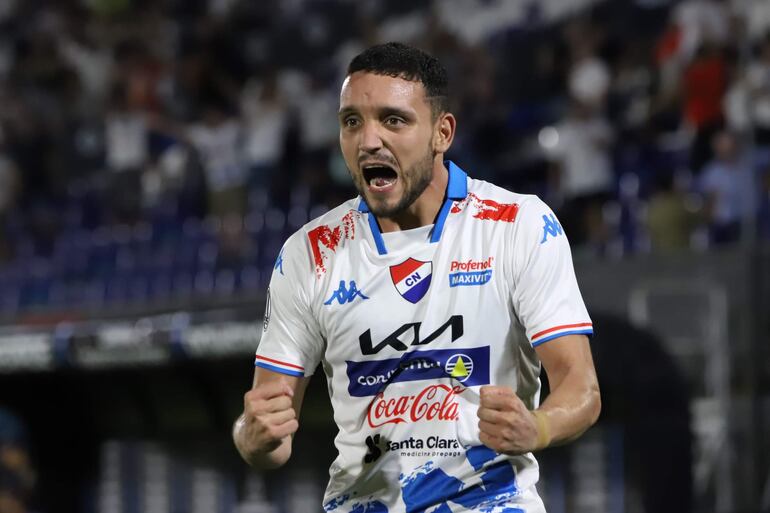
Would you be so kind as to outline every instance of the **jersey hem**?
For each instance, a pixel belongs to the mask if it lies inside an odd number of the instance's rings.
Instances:
[[[532,347],[536,347],[544,343],[557,338],[564,336],[577,334],[581,334],[589,336],[589,337],[593,335],[593,329],[589,329],[587,330],[574,330],[570,331],[562,332],[552,335],[531,343]]]
[[[262,362],[255,362],[255,367],[259,367],[262,368],[283,374],[292,376],[297,377],[304,377],[304,373],[299,371],[294,371],[282,368]]]

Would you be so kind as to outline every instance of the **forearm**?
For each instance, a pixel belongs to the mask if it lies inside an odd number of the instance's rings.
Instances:
[[[254,449],[252,441],[249,438],[249,433],[243,413],[235,422],[233,427],[232,434],[234,443],[240,455],[250,466],[260,469],[272,469],[277,468],[285,464],[289,459],[291,455],[291,435],[285,437],[277,448],[268,452],[262,452]]]
[[[540,429],[545,429],[549,445],[557,445],[569,442],[577,438],[596,422],[601,408],[601,401],[598,386],[594,375],[586,376],[585,373],[569,372],[557,386],[553,388],[550,394],[537,410],[544,419],[541,423]]]

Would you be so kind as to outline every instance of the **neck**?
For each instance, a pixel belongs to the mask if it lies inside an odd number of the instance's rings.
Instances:
[[[439,154],[434,162],[431,182],[417,199],[404,211],[392,217],[376,217],[383,233],[413,229],[434,223],[444,201],[448,183],[448,171]]]

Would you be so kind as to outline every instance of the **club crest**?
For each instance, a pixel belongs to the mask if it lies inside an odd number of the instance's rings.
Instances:
[[[392,281],[400,295],[409,302],[415,304],[421,300],[428,290],[431,282],[432,272],[432,262],[425,262],[410,258],[398,265],[390,266],[390,273]]]

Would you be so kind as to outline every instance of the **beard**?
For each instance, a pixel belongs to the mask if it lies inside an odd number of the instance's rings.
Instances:
[[[400,198],[393,205],[383,201],[373,200],[367,196],[367,188],[362,174],[354,178],[354,184],[360,195],[365,199],[371,213],[378,217],[392,218],[406,211],[420,196],[432,181],[432,173],[435,154],[429,146],[423,157],[411,167],[403,171],[399,179],[403,185],[403,192]]]

